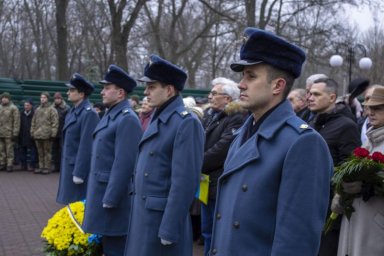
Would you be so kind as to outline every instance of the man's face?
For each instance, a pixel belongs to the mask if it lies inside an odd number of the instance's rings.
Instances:
[[[32,109],[32,105],[28,102],[25,102],[24,105],[24,110],[28,112]]]
[[[10,101],[8,98],[9,97],[2,97],[1,100],[1,104],[4,105],[8,105]]]
[[[124,91],[123,89],[118,87],[114,84],[105,84],[103,89],[101,92],[102,97],[102,101],[105,106],[109,108],[120,102],[122,97],[124,93]]]
[[[62,103],[62,99],[60,98],[55,98],[54,101],[55,105],[60,105]]]
[[[153,108],[155,108],[159,107],[165,103],[171,96],[171,85],[162,86],[161,83],[157,82],[151,82],[146,84],[146,88],[144,92],[144,94],[147,98],[149,106]]]
[[[301,99],[297,91],[291,91],[288,95],[287,99],[289,100],[295,112],[299,112],[301,110],[305,107],[306,103],[303,99]]]
[[[69,101],[73,103],[73,104],[77,104],[79,102],[84,98],[84,94],[83,92],[79,92],[78,89],[74,88],[69,88],[67,92],[68,100]]]
[[[326,89],[326,85],[323,81],[319,83],[314,83],[311,88],[310,92],[309,103],[308,108],[313,112],[318,113],[322,113],[330,111],[334,106],[336,99],[336,94],[328,91]]]
[[[47,103],[48,101],[48,99],[46,95],[41,95],[40,98],[40,103],[43,104]]]
[[[262,64],[257,64],[257,65],[245,67],[243,73],[243,77],[238,86],[240,90],[239,104],[244,108],[254,113],[258,113],[263,114],[270,108],[270,104],[273,94],[271,83],[268,82],[268,74],[267,67]]]
[[[231,101],[231,97],[223,92],[223,85],[219,84],[218,84],[214,86],[208,96],[209,103],[211,108],[218,111],[224,110],[225,106]]]

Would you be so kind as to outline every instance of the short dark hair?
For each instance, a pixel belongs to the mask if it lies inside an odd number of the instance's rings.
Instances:
[[[325,83],[326,85],[326,89],[329,93],[333,93],[337,96],[338,87],[338,83],[334,80],[330,78],[321,78],[314,81],[314,85],[316,83]]]
[[[276,68],[270,65],[266,65],[267,69],[267,76],[268,82],[270,82],[275,79],[279,78],[283,78],[286,82],[286,86],[284,92],[283,98],[286,98],[288,95],[292,87],[295,80],[294,76],[290,73],[286,71]]]

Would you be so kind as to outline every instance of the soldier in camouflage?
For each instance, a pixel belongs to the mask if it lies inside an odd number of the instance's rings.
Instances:
[[[49,103],[49,92],[42,92],[40,99],[40,106],[36,110],[34,115],[32,119],[31,130],[31,136],[35,140],[38,153],[39,163],[39,168],[35,169],[34,173],[49,174],[51,171],[52,147],[52,141],[56,136],[58,131],[58,127],[59,123],[57,110]]]
[[[4,92],[1,96],[0,117],[0,170],[5,170],[8,172],[13,172],[14,150],[14,144],[18,136],[20,128],[20,116],[18,108],[12,103],[10,94],[8,92]]]

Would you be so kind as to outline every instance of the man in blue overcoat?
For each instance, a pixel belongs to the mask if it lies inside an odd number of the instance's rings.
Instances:
[[[90,164],[92,144],[92,134],[99,120],[98,114],[93,109],[87,97],[94,91],[94,86],[79,74],[75,73],[66,86],[69,88],[67,93],[69,101],[73,102],[73,107],[68,111],[63,128],[62,136],[63,142],[60,178],[58,192],[56,200],[58,203],[67,204],[86,199],[87,181],[90,170]]]
[[[302,65],[305,60],[305,54],[300,48],[269,32],[254,28],[247,28],[244,32],[244,42],[241,49],[239,62],[231,64],[231,69],[237,72],[242,72],[242,78],[238,86],[240,90],[240,104],[252,113],[241,128],[236,133],[225,163],[223,174],[219,177],[210,255],[229,256],[239,255],[244,256],[317,256],[321,233],[326,216],[329,197],[329,187],[333,166],[332,160],[327,145],[320,135],[299,118],[295,114],[289,102],[286,98],[295,80],[300,74]]]
[[[192,256],[192,230],[189,210],[198,186],[199,179],[204,153],[204,132],[200,121],[192,114],[186,111],[180,93],[183,89],[187,76],[185,72],[175,65],[153,54],[144,70],[144,77],[138,80],[147,83],[144,93],[147,97],[149,105],[156,108],[150,123],[140,142],[138,159],[135,170],[135,192],[128,236],[126,244],[125,255],[146,256],[160,255],[165,256]]]
[[[93,141],[91,163],[91,172],[89,176],[83,229],[89,233],[102,235],[102,242],[104,255],[109,256],[121,256],[124,252],[125,242],[128,229],[128,223],[131,206],[132,182],[132,177],[138,150],[138,144],[142,135],[142,129],[138,118],[130,106],[126,97],[136,86],[136,81],[129,76],[125,71],[114,65],[110,65],[103,81],[99,82],[105,86],[101,92],[103,100],[103,104],[109,109],[98,124],[93,134],[94,139]]]

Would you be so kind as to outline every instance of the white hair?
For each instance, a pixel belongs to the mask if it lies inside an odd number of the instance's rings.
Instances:
[[[237,86],[237,83],[236,83],[232,80],[222,77],[218,77],[218,78],[213,79],[211,83],[212,83],[212,86],[218,85],[218,84],[222,85],[222,89],[224,93],[225,93],[232,98],[233,101],[237,100],[239,98],[240,94],[240,90]]]
[[[323,74],[314,74],[310,76],[309,76],[306,81],[306,86],[311,86],[316,80],[321,79],[327,79],[328,77],[327,75]]]
[[[196,106],[196,102],[194,98],[189,96],[184,98],[183,97],[183,102],[185,107],[190,108],[192,108]]]

